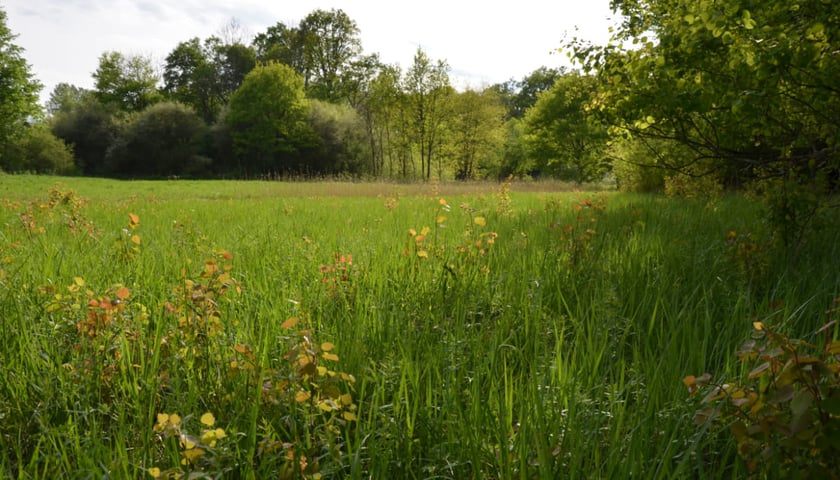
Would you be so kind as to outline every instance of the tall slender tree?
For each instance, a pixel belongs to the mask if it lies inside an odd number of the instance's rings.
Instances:
[[[421,174],[427,181],[431,178],[433,158],[439,146],[440,136],[440,131],[444,124],[451,95],[454,91],[450,85],[448,64],[443,59],[434,63],[422,49],[418,48],[412,65],[406,73],[404,80],[404,87],[408,96],[413,123],[414,142],[420,154]]]

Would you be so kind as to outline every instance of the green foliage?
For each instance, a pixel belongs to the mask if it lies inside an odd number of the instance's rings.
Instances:
[[[352,60],[361,53],[361,43],[358,26],[344,11],[333,9],[329,11],[317,9],[306,16],[299,25],[299,34],[303,40],[305,64],[303,75],[305,79],[307,93],[311,98],[334,102],[342,101],[348,92],[343,91],[342,79]]]
[[[212,61],[211,53],[208,45],[202,45],[197,37],[185,42],[179,43],[166,57],[163,75],[164,84],[163,91],[170,99],[193,107],[206,122],[213,122],[217,118],[223,99],[218,96],[215,86],[217,70]]]
[[[95,83],[95,90],[94,94],[100,102],[124,112],[138,112],[159,101],[161,96],[157,89],[158,76],[149,58],[139,55],[127,55],[114,51],[110,51],[102,54],[99,59],[99,65],[93,76]]]
[[[208,158],[202,156],[208,128],[201,119],[192,109],[181,104],[164,102],[153,105],[132,118],[130,123],[109,149],[106,158],[106,169],[111,175],[124,176],[143,176],[160,177],[176,175],[205,175],[210,162]]]
[[[571,53],[587,71],[597,72],[598,92],[594,112],[619,135],[627,134],[643,140],[673,141],[681,145],[689,156],[661,161],[661,167],[680,170],[702,161],[707,169],[715,169],[725,184],[739,186],[756,179],[777,178],[794,179],[809,186],[815,177],[836,175],[840,159],[837,153],[840,146],[840,95],[834,85],[840,71],[840,60],[836,54],[839,46],[840,4],[821,0],[805,2],[769,1],[758,6],[740,0],[700,1],[645,0],[612,2],[623,19],[609,46],[593,46],[577,41],[570,42]],[[798,236],[796,231],[784,235]]]
[[[231,129],[231,134],[243,172],[260,173],[293,172],[299,169],[296,158],[301,148],[311,145],[313,141],[313,133],[306,121],[310,106],[305,98],[303,80],[292,68],[282,64],[274,63],[257,67],[247,75],[241,86],[232,97],[225,121]]]
[[[595,94],[595,81],[593,77],[583,76],[576,73],[569,73],[558,78],[551,89],[541,94],[535,105],[525,114],[525,146],[527,154],[535,161],[535,171],[555,172],[559,178],[569,179],[581,183],[600,179],[609,169],[609,164],[606,154],[607,136],[605,127],[593,120],[587,109]]]
[[[665,178],[669,173],[673,175],[677,170],[667,168],[666,165],[681,158],[679,148],[674,142],[651,140],[644,140],[637,138],[619,137],[611,140],[608,151],[609,155],[612,159],[613,172],[620,190],[635,192],[647,192],[660,191],[664,188]]]
[[[354,109],[350,107],[313,100],[308,115],[308,123],[317,139],[317,144],[301,151],[300,171],[315,174],[362,174],[365,161],[369,156],[369,147],[366,141],[366,134],[362,120]]]
[[[411,66],[405,74],[403,81],[406,97],[406,114],[409,119],[409,136],[411,144],[420,154],[421,177],[427,180],[431,179],[433,162],[441,142],[445,121],[449,116],[449,112],[453,90],[450,85],[448,73],[450,66],[444,61],[433,62],[422,49],[418,48]],[[439,165],[438,174],[443,174]]]
[[[838,478],[840,443],[840,341],[836,341],[836,319],[816,331],[823,339],[820,345],[788,337],[759,322],[754,323],[755,331],[752,339],[744,344],[737,352],[739,358],[750,370],[736,383],[715,383],[709,373],[700,377],[688,376],[683,381],[692,395],[705,392],[703,407],[696,412],[695,423],[702,426],[711,421],[727,425],[737,443],[739,455],[744,459],[752,478]],[[829,316],[837,312],[836,299]]]
[[[452,117],[449,123],[447,139],[455,173],[455,178],[459,180],[468,180],[488,176],[488,172],[498,172],[498,156],[504,142],[504,127],[503,123],[504,109],[497,95],[489,89],[481,91],[468,90],[453,94]]]
[[[40,83],[32,77],[29,66],[23,56],[23,49],[13,42],[16,37],[7,26],[7,13],[0,7],[0,165],[9,164],[16,160],[4,158],[10,154],[6,151],[12,141],[25,130],[27,123],[31,123],[41,112],[38,102],[38,95],[42,87]]]
[[[75,172],[73,150],[60,139],[55,136],[43,125],[31,126],[6,149],[6,155],[0,157],[0,168],[8,172],[30,172],[63,175]]]
[[[85,175],[102,175],[106,173],[105,160],[106,154],[123,130],[123,123],[118,120],[113,111],[92,97],[86,97],[66,111],[60,112],[50,119],[51,128],[54,135],[73,147],[76,167]]]
[[[78,87],[74,85],[62,82],[56,85],[51,93],[46,105],[47,112],[51,115],[56,115],[60,113],[66,114],[87,98],[92,92],[86,89]]]
[[[557,79],[566,74],[565,68],[550,68],[542,66],[524,77],[518,81],[512,79],[505,83],[493,85],[490,88],[498,93],[506,106],[508,119],[522,119],[527,111],[537,102],[540,93],[551,89]]]

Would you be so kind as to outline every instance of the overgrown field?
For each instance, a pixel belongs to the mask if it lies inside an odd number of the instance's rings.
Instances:
[[[726,426],[696,426],[693,418],[701,400],[689,396],[682,379],[709,371],[715,379],[735,378],[753,367],[737,361],[735,351],[752,334],[755,321],[811,341],[840,292],[838,222],[826,220],[794,257],[769,247],[770,235],[757,202],[733,196],[710,203],[631,194],[508,191],[501,185],[467,194],[432,186],[199,182],[127,182],[0,175],[0,476],[12,478],[637,478],[743,477],[746,471]]]

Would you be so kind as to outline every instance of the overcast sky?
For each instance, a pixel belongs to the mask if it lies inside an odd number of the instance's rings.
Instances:
[[[34,75],[44,84],[42,99],[46,99],[57,83],[64,82],[87,88],[93,87],[92,73],[97,69],[99,56],[106,51],[148,55],[161,64],[169,52],[180,42],[195,37],[204,39],[218,32],[234,18],[252,36],[279,22],[294,26],[309,13],[317,9],[342,9],[359,26],[364,54],[379,53],[382,61],[408,68],[418,47],[422,47],[431,59],[448,61],[454,83],[479,87],[513,78],[518,80],[541,66],[555,67],[569,64],[564,55],[554,53],[566,37],[577,36],[602,44],[607,41],[611,15],[608,0],[503,1],[443,0],[388,1],[350,0],[327,2],[312,0],[285,1],[271,0],[0,0],[0,6],[6,10],[8,27],[19,37],[14,42],[25,49],[25,57],[32,66]]]

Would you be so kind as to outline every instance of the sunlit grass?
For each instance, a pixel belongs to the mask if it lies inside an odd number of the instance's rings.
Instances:
[[[680,380],[688,374],[711,371],[717,376],[739,374],[734,352],[758,319],[806,337],[822,324],[823,312],[840,293],[835,227],[814,233],[807,255],[793,265],[777,254],[737,246],[769,239],[758,206],[732,195],[711,205],[642,195],[569,191],[555,184],[534,193],[515,185],[425,185],[251,182],[145,182],[0,176],[0,318],[4,334],[0,343],[0,461],[4,476],[26,478],[151,478],[192,472],[248,478],[608,478],[741,477],[745,472],[725,431],[697,429],[691,420],[696,407]]]

